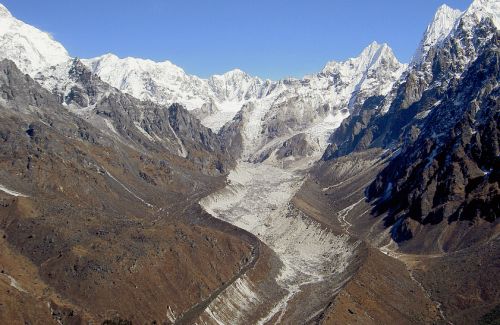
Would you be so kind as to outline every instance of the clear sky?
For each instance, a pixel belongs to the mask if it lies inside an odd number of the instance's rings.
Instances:
[[[67,48],[71,55],[86,58],[98,56],[110,52],[122,57],[129,56],[147,58],[159,61],[168,59],[189,73],[204,77],[236,68],[261,77],[275,79],[291,76],[300,77],[306,74],[319,71],[327,61],[344,59],[358,55],[362,49],[374,40],[388,43],[401,61],[408,62],[417,46],[425,29],[439,6],[445,1],[449,6],[463,10],[467,8],[471,0],[235,0],[143,0],[139,1],[123,0],[0,0],[16,17],[26,22],[50,33]]]

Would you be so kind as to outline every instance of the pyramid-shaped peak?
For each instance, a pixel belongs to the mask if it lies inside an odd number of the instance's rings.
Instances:
[[[228,77],[237,76],[245,76],[249,75],[240,69],[236,68],[234,69],[233,69],[224,73],[223,75]]]
[[[412,59],[412,65],[416,65],[422,62],[426,56],[430,48],[440,43],[449,36],[457,22],[463,14],[460,10],[452,8],[445,4],[442,4],[437,10],[432,21],[428,26],[418,47]]]
[[[459,9],[454,9],[445,4],[438,8],[435,14],[432,22],[428,26],[424,36],[424,42],[429,45],[432,45],[438,42],[447,37],[455,25],[457,21],[463,13]]]
[[[380,43],[376,41],[374,41],[371,43],[363,50],[362,55],[365,54],[373,53],[377,51],[382,51],[387,50],[392,51],[388,45],[386,44],[388,43]]]
[[[393,51],[388,45],[387,43],[380,43],[376,41],[370,43],[367,47],[363,49],[359,56],[349,59],[343,62],[333,61],[328,62],[323,69],[322,72],[323,73],[329,74],[340,70],[351,69],[350,66],[359,71],[363,71],[371,67],[383,59],[390,61],[397,65],[400,64]]]
[[[462,12],[458,9],[453,8],[447,5],[447,4],[443,4],[436,10],[435,17],[445,16],[451,14],[457,13],[461,13]]]
[[[370,65],[383,58],[393,60],[397,60],[397,59],[392,49],[388,45],[387,43],[379,43],[374,41],[364,49],[360,55],[353,60],[361,60],[362,62],[366,62],[366,64]]]
[[[380,43],[376,41],[374,41],[368,45],[365,49],[365,51],[368,50],[377,50],[381,48],[389,46],[385,43]]]

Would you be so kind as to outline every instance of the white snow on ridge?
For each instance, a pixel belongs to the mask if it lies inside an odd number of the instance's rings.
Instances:
[[[464,14],[464,18],[471,19],[471,24],[476,24],[486,17],[490,18],[493,22],[497,29],[500,28],[500,0],[474,0],[473,2]]]
[[[192,109],[200,107],[203,103],[203,98],[204,86],[201,80],[197,77],[188,75],[180,68],[168,61],[160,62],[155,62],[151,60],[135,58],[130,57],[121,59],[113,54],[107,54],[97,58],[80,60],[93,72],[98,75],[104,81],[124,92],[142,100],[150,100],[162,104],[170,104],[174,102],[182,103],[188,109]]]
[[[428,26],[423,38],[412,60],[412,65],[418,64],[424,60],[430,48],[440,43],[448,37],[459,19],[463,14],[460,10],[451,8],[444,4],[436,12],[432,22]]]
[[[407,67],[398,62],[391,50],[385,43],[381,45],[374,42],[356,58],[343,62],[329,62],[320,73],[300,79],[289,79],[277,81],[265,80],[251,76],[238,69],[204,79],[188,74],[182,69],[169,61],[159,62],[135,58],[119,58],[111,53],[93,59],[81,60],[90,70],[112,86],[141,100],[148,100],[164,105],[179,103],[189,110],[200,109],[209,102],[219,109],[202,116],[202,123],[216,131],[233,118],[244,105],[253,102],[266,111],[263,118],[276,118],[276,111],[289,104],[300,106],[294,114],[298,114],[311,123],[321,122],[321,117],[311,117],[315,110],[319,110],[323,105],[329,105],[332,114],[336,110],[354,105],[358,96],[385,95]],[[56,91],[64,96],[69,92],[74,83],[68,75],[71,58],[61,44],[51,38],[48,34],[18,20],[11,15],[5,7],[0,7],[0,56],[13,60],[22,71],[31,75],[50,91]]]
[[[60,64],[70,60],[70,56],[64,47],[52,38],[51,35],[25,23],[13,17],[7,9],[0,3],[0,58],[7,58],[14,61],[20,70],[33,76],[39,71],[50,66]]]
[[[343,62],[329,62],[321,73],[298,79],[292,79],[273,81],[252,77],[242,71],[237,69],[205,79],[186,74],[183,70],[168,61],[162,62],[132,58],[121,59],[112,54],[81,61],[86,65],[104,81],[115,87],[140,99],[148,100],[165,105],[179,103],[189,110],[199,109],[209,103],[218,109],[214,112],[202,118],[202,123],[216,131],[233,118],[238,111],[247,103],[254,102],[261,106],[268,102],[267,111],[280,103],[273,100],[287,101],[296,97],[309,102],[314,110],[323,105],[328,104],[333,107],[344,107],[353,104],[352,99],[358,92],[381,95],[388,93],[394,83],[406,69],[406,65],[399,63],[388,45],[374,42],[356,58]]]
[[[457,9],[453,9],[446,5],[442,5],[437,11],[432,22],[428,27],[420,44],[412,60],[412,66],[421,63],[425,58],[430,48],[440,44],[447,38],[454,34],[457,29],[460,21],[462,28],[470,30],[479,24],[483,19],[487,18],[491,19],[497,30],[500,26],[500,0],[474,0],[467,10],[463,12]]]
[[[2,191],[10,195],[18,197],[29,197],[29,196],[13,190],[11,190],[1,184],[0,185],[0,191]]]

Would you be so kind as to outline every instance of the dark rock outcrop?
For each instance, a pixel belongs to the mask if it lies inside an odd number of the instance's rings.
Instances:
[[[141,101],[110,86],[93,73],[78,59],[74,59],[68,67],[67,72],[70,82],[66,85],[60,85],[53,90],[54,94],[67,106],[69,110],[86,117],[89,122],[97,127],[108,131],[109,135],[117,137],[122,142],[145,151],[152,151],[160,152],[166,150],[173,154],[189,160],[203,172],[209,174],[225,174],[233,164],[232,158],[227,154],[219,137],[203,125],[189,112],[176,104],[166,107],[151,102]],[[37,75],[37,80],[45,80],[54,76]],[[86,113],[78,113],[84,109]]]
[[[487,49],[477,59],[465,73],[456,86],[450,87],[419,128],[418,134],[401,147],[401,151],[389,164],[368,189],[369,198],[379,198],[376,208],[377,213],[389,212],[385,224],[395,227],[393,231],[394,238],[400,241],[412,237],[412,231],[406,219],[410,218],[422,224],[439,224],[444,220],[449,223],[459,220],[474,221],[477,217],[493,223],[500,215],[500,124],[500,90],[498,86],[500,79],[500,53],[498,39],[495,38]]]

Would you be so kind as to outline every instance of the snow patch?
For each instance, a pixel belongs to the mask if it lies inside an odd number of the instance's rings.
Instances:
[[[177,142],[179,146],[178,153],[180,157],[186,158],[188,155],[188,153],[183,144],[181,140],[173,128],[170,123],[170,121],[166,121],[169,123],[167,123]]]
[[[9,275],[4,273],[3,275],[7,278],[8,278],[10,282],[9,285],[19,291],[25,293],[27,293],[28,292],[24,289],[22,287],[13,277]]]
[[[29,196],[13,190],[11,190],[1,184],[0,185],[0,191],[2,191],[10,195],[18,197],[29,197]]]
[[[154,140],[152,136],[145,131],[142,127],[139,122],[135,121],[134,120],[134,124],[137,129],[149,140],[154,142]]]

